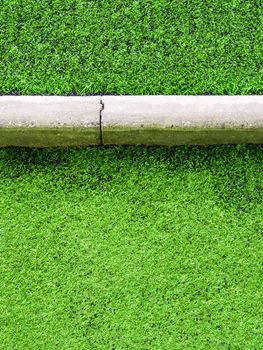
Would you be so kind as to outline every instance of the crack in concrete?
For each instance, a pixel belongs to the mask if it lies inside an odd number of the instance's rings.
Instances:
[[[104,109],[105,106],[102,98],[104,96],[101,96],[100,99],[100,103],[101,107],[100,111],[99,120],[100,136],[100,144],[102,147],[103,143],[102,127],[102,113]]]

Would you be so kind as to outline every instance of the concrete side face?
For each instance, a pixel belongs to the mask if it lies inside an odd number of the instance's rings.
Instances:
[[[206,129],[185,129],[179,128],[175,129],[169,128],[162,129],[154,128],[142,128],[138,129],[134,128],[118,128],[107,128],[103,133],[103,145],[116,145],[120,144],[125,145],[161,145],[168,146],[189,144],[190,145],[202,145],[225,144],[243,144],[247,143],[256,144],[263,144],[263,128],[239,129],[216,129],[212,128]]]
[[[30,128],[20,127],[18,128],[0,128],[0,147],[7,147],[11,146],[20,147],[37,147],[41,148],[50,147],[66,147],[79,146],[100,145],[100,135],[97,128],[90,127],[88,128],[56,128],[44,127]]]
[[[188,144],[211,144],[244,143],[263,143],[263,96],[103,96],[104,108],[102,112],[102,136],[103,144],[156,144],[165,145]]]
[[[0,147],[13,146],[38,147],[89,145],[96,145],[100,144],[100,122],[101,98],[96,96],[88,97],[39,96],[0,96]]]

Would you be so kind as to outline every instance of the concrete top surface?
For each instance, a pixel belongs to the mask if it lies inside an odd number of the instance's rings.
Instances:
[[[237,126],[242,127],[263,127],[263,95],[239,96],[193,96],[187,95],[183,96],[175,95],[171,96],[163,95],[156,96],[102,96],[104,107],[102,114],[102,127],[119,127],[158,126],[162,127],[177,126],[194,126],[217,127],[221,128],[226,126],[233,127]]]
[[[10,127],[31,126],[50,126],[48,127],[57,126],[99,126],[100,124],[101,96],[90,96],[86,97],[74,96],[70,97],[66,96],[0,96],[0,126]]]

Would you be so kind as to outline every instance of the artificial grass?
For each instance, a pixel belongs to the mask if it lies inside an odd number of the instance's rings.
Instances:
[[[263,145],[233,145],[204,147],[186,146],[169,148],[159,147],[129,147],[73,149],[23,149],[9,148],[0,150],[0,312],[0,343],[2,349],[71,349],[159,349],[260,349],[262,342],[261,304],[262,298],[262,239]]]
[[[263,64],[262,40],[263,24],[262,2],[258,0],[169,0],[145,0],[141,1],[103,0],[92,1],[84,0],[1,0],[0,5],[0,94],[86,95],[99,94],[149,94],[238,95],[262,94]]]

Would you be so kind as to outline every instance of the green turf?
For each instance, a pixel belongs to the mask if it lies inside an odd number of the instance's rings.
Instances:
[[[211,146],[207,147],[189,146],[169,148],[155,147],[128,147],[73,149],[21,149],[9,148],[0,150],[0,347],[5,350],[35,349],[88,350],[102,349],[167,350],[174,349],[253,350],[262,348],[262,290],[263,176],[263,146]]]
[[[263,76],[263,50],[262,46],[263,30],[263,11],[262,0],[144,0],[138,1],[126,0],[0,0],[0,94],[76,94],[80,95],[101,94],[232,94],[263,94],[262,84]]]

